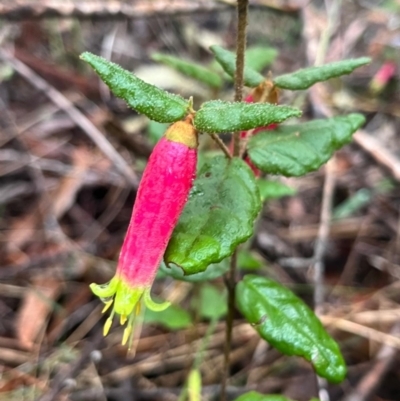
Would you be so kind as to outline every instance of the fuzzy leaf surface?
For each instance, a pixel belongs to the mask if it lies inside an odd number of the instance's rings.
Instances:
[[[238,285],[236,293],[237,306],[250,324],[254,325],[260,336],[281,352],[287,355],[295,355],[303,357],[312,363],[318,375],[336,383],[341,382],[346,374],[346,366],[337,343],[331,338],[313,312],[304,302],[288,289],[276,282],[261,276],[247,275]]]
[[[114,94],[116,96],[125,100],[128,105],[140,113],[155,121],[162,123],[171,123],[182,119],[187,113],[189,105],[188,101],[177,95],[169,93],[153,85],[147,83],[137,77],[133,74],[118,65],[103,58],[85,51],[80,58],[89,63]]]
[[[284,396],[280,395],[270,394],[271,395],[266,395],[253,391],[246,393],[235,399],[234,401],[292,401],[292,400]]]
[[[230,102],[214,100],[203,103],[201,107],[197,112],[194,119],[194,126],[200,131],[211,133],[217,133],[237,131],[245,131],[251,129],[268,125],[272,123],[279,123],[291,117],[300,117],[301,111],[295,108],[287,106],[279,106],[265,103]]]
[[[235,53],[225,49],[222,46],[214,45],[209,48],[214,54],[216,59],[222,67],[227,74],[233,78],[235,77],[236,65],[236,57]],[[244,85],[250,87],[256,87],[266,79],[258,72],[246,64],[245,63],[244,72]]]
[[[260,46],[253,46],[255,47],[250,47],[246,50],[245,57],[246,65],[251,68],[258,72],[260,72],[265,68],[271,64],[272,64],[276,57],[278,53],[276,49]]]
[[[212,263],[216,263],[232,254],[237,246],[248,239],[253,234],[253,223],[261,207],[259,191],[252,171],[243,160],[236,158],[230,160],[222,156],[218,156],[206,162],[201,168],[194,183],[189,199],[174,231],[163,259],[167,265],[174,264],[181,267],[185,274],[192,274],[202,272]]]
[[[204,83],[209,86],[214,88],[218,88],[222,86],[222,78],[218,74],[214,72],[209,69],[197,64],[186,61],[173,56],[168,55],[159,53],[152,54],[152,59],[162,63],[191,78],[193,78],[199,81]]]
[[[296,72],[279,76],[273,80],[276,86],[284,89],[295,90],[303,90],[308,88],[318,82],[325,81],[335,77],[337,77],[351,73],[356,69],[366,64],[370,63],[371,59],[366,57],[361,58],[345,60],[331,63],[320,66],[316,66],[298,70]]]
[[[250,159],[260,170],[272,174],[280,174],[286,176],[300,176],[317,169],[328,160],[336,150],[351,141],[352,134],[365,123],[365,118],[360,114],[355,113],[347,115],[335,117],[328,119],[314,120],[310,122],[293,125],[281,126],[274,130],[260,132],[249,140],[248,147],[248,154]]]

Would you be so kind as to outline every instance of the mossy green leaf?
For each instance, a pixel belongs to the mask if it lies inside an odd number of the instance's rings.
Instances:
[[[337,343],[331,338],[313,312],[304,302],[288,289],[276,282],[261,276],[248,275],[237,285],[236,296],[237,306],[250,324],[254,325],[260,336],[281,352],[287,355],[295,355],[303,357],[312,363],[318,375],[336,383],[341,382],[344,378],[347,371],[345,363]]]
[[[108,86],[115,96],[119,97],[125,100],[128,105],[140,113],[155,121],[162,123],[171,123],[180,120],[187,114],[189,106],[189,102],[178,95],[172,94],[145,82],[120,66],[88,52],[81,54],[81,59],[89,63],[99,76]]]
[[[201,168],[194,183],[189,199],[174,231],[164,257],[166,264],[174,264],[181,267],[185,274],[192,274],[202,272],[212,263],[217,263],[231,254],[239,244],[245,241],[252,235],[254,221],[261,207],[259,191],[252,171],[243,160],[236,158],[230,160],[222,156],[218,156],[206,162]]]
[[[223,68],[226,73],[233,78],[235,77],[236,65],[236,57],[235,53],[227,50],[222,47],[217,45],[214,45],[209,48],[214,54],[216,59]],[[244,72],[244,82],[245,86],[252,87],[256,87],[266,79],[258,72],[246,64],[245,63]]]
[[[301,176],[309,172],[316,170],[329,159],[336,150],[351,141],[352,134],[364,124],[365,118],[360,114],[354,113],[348,115],[313,121],[301,124],[281,126],[274,130],[260,132],[249,140],[247,151],[250,159],[260,170],[272,174],[280,174],[286,176]]]
[[[197,64],[183,60],[173,56],[159,53],[155,53],[150,57],[154,60],[162,63],[191,78],[195,79],[213,88],[220,88],[222,85],[222,78],[216,73],[207,68]]]
[[[310,67],[296,71],[296,72],[283,75],[276,77],[273,81],[276,86],[284,89],[297,90],[303,90],[308,88],[318,82],[325,81],[335,77],[337,77],[351,73],[357,68],[370,63],[371,59],[366,57],[361,58],[352,59],[335,62],[319,66]]]
[[[301,111],[295,108],[287,106],[279,106],[266,103],[230,102],[215,100],[203,103],[201,107],[196,113],[194,120],[194,126],[200,131],[211,133],[218,133],[248,130],[259,127],[266,126],[272,123],[279,123],[291,117],[300,117]]]

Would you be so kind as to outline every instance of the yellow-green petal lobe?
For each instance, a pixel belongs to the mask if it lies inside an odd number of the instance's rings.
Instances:
[[[116,276],[114,276],[108,283],[102,284],[98,284],[94,283],[90,284],[90,288],[93,293],[100,298],[106,299],[111,297],[116,293],[120,279]]]
[[[160,312],[164,310],[169,307],[171,303],[167,301],[161,303],[157,303],[152,300],[150,292],[150,288],[149,288],[145,290],[143,298],[145,303],[146,307],[153,311],[158,312]]]

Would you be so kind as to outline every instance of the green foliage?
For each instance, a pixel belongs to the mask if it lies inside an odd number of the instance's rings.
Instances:
[[[349,74],[358,68],[371,62],[370,58],[364,57],[362,58],[346,60],[331,63],[320,66],[311,67],[299,70],[295,72],[279,76],[274,79],[274,84],[278,87],[285,89],[296,90],[303,90],[308,88],[318,82],[324,81],[347,74]]]
[[[287,176],[300,176],[317,169],[331,157],[334,152],[350,141],[353,133],[364,124],[365,118],[360,114],[353,113],[346,116],[342,116],[321,120],[315,120],[305,123],[293,125],[281,126],[274,130],[261,132],[251,138],[248,144],[248,154],[251,160],[260,170],[272,174],[281,174]]]
[[[169,307],[162,311],[153,311],[147,308],[145,314],[144,318],[144,322],[148,323],[152,323],[159,324],[171,330],[176,330],[183,329],[188,327],[192,324],[192,320],[188,312],[176,305],[172,304]]]
[[[241,249],[241,250],[238,251],[238,259],[237,263],[239,268],[245,270],[255,270],[261,268],[263,265],[261,261],[254,256],[252,252]]]
[[[210,47],[210,49],[214,54],[216,59],[220,64],[223,68],[226,73],[233,78],[235,77],[236,65],[236,55],[233,53],[219,46],[215,45]],[[249,87],[256,87],[266,79],[258,72],[246,64],[244,70],[244,84]]]
[[[272,123],[279,123],[291,117],[298,117],[302,114],[300,110],[287,106],[278,106],[266,103],[227,102],[216,100],[203,103],[200,109],[196,114],[194,120],[195,127],[200,131],[211,133],[221,133],[226,132],[248,130],[259,127],[265,126]]]
[[[291,196],[296,194],[296,191],[292,188],[278,181],[273,181],[269,180],[259,179],[257,182],[259,189],[261,198],[263,202],[272,199],[280,198],[286,196]]]
[[[212,159],[204,164],[198,173],[191,194],[173,234],[163,259],[168,264],[172,263],[181,267],[186,274],[198,273],[204,271],[209,264],[218,262],[232,254],[237,245],[248,239],[253,234],[253,223],[261,207],[260,197],[258,189],[253,173],[244,161],[235,158],[231,160],[221,156]]]
[[[273,63],[278,53],[276,49],[262,46],[252,46],[254,47],[249,47],[246,51],[245,57],[246,65],[256,71],[261,72],[265,68]]]
[[[189,77],[197,80],[204,83],[209,86],[215,88],[220,88],[222,85],[222,78],[216,73],[207,68],[204,67],[197,64],[182,60],[176,57],[164,54],[158,53],[152,54],[152,59],[156,61],[161,62],[168,66]]]
[[[81,55],[81,59],[89,63],[99,76],[109,87],[112,92],[117,96],[125,100],[129,106],[153,120],[162,123],[171,123],[180,120],[187,114],[189,106],[189,102],[181,97],[167,92],[143,81],[128,71],[123,69],[118,65],[108,61],[101,57],[86,52]]]
[[[216,320],[223,317],[227,311],[227,305],[226,303],[227,295],[225,290],[222,290],[210,284],[205,283],[200,287],[199,306],[199,313],[200,317],[212,320]]]
[[[301,356],[313,364],[317,374],[333,382],[339,382],[343,380],[346,374],[346,366],[337,344],[328,334],[314,313],[295,295],[288,289],[277,283],[267,278],[251,275],[247,275],[238,285],[236,293],[237,304],[239,309],[249,322],[254,325],[260,336],[284,354]]]
[[[210,281],[222,276],[229,270],[229,263],[228,259],[224,259],[219,262],[214,264],[210,264],[205,271],[198,273],[187,275],[185,275],[183,270],[179,267],[172,264],[168,267],[163,262],[161,265],[159,271],[166,276],[170,276],[177,280],[189,282],[199,282]]]
[[[148,136],[151,143],[155,144],[161,139],[169,125],[170,124],[155,122],[157,121],[150,120],[149,122],[147,132],[148,130]]]
[[[290,399],[284,396],[280,395],[273,395],[275,394],[267,395],[261,394],[257,392],[253,391],[246,393],[235,399],[234,401],[291,401]]]

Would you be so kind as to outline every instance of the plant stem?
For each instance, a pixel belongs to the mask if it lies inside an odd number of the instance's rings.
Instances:
[[[226,335],[224,353],[224,365],[220,397],[221,401],[226,401],[226,393],[227,381],[229,376],[231,344],[233,324],[234,319],[235,303],[236,272],[237,268],[237,251],[236,249],[231,258],[230,269],[226,279],[226,283],[228,294],[227,304],[228,310],[226,320]],[[245,57],[246,41],[246,32],[248,13],[248,0],[237,0],[237,34],[236,57],[235,92],[234,100],[238,102],[242,101],[243,93],[243,77]],[[237,158],[240,154],[240,132],[234,132],[234,145],[233,156]]]
[[[232,158],[232,156],[228,148],[227,147],[218,135],[214,133],[211,133],[210,136],[217,144],[226,156],[230,159]]]

